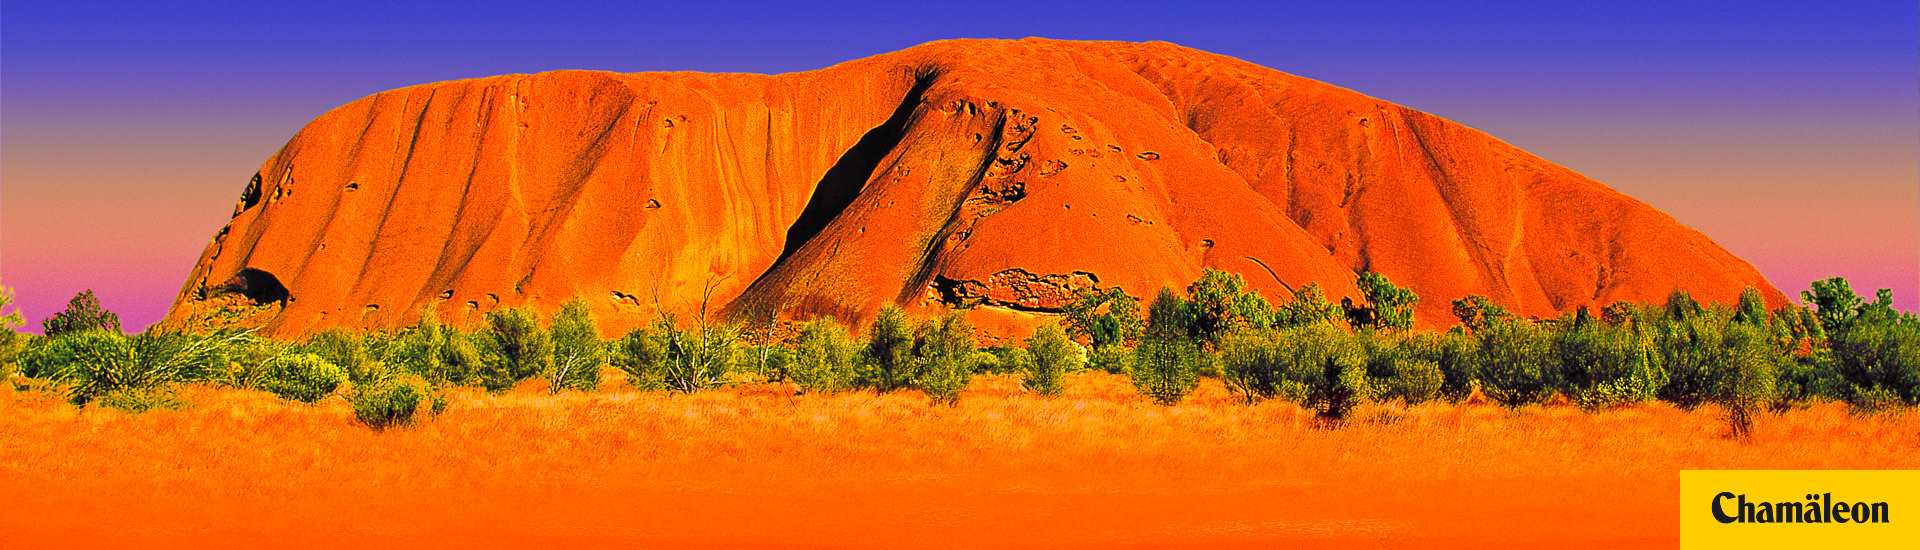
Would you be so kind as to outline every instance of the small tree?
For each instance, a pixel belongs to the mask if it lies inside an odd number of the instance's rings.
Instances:
[[[554,357],[553,343],[548,332],[541,327],[536,316],[529,309],[515,307],[493,311],[486,315],[487,328],[484,337],[483,363],[479,381],[490,391],[503,391],[520,382],[551,369]]]
[[[1650,400],[1665,383],[1665,372],[1659,368],[1657,352],[1651,337],[1620,327],[1590,321],[1583,316],[1576,316],[1573,321],[1562,323],[1562,328],[1553,334],[1553,349],[1558,369],[1556,376],[1566,394],[1577,404],[1586,409],[1595,409]]]
[[[1118,288],[1111,288],[1103,291],[1090,289],[1081,290],[1076,300],[1067,306],[1063,312],[1062,321],[1070,336],[1085,339],[1097,350],[1137,340],[1143,327],[1139,314],[1139,301]]]
[[[644,390],[666,390],[665,367],[667,359],[667,337],[660,328],[663,323],[671,327],[671,319],[664,317],[651,326],[635,328],[612,344],[609,361],[612,365],[626,375],[630,386]]]
[[[1484,296],[1478,295],[1469,295],[1452,302],[1452,311],[1455,317],[1459,320],[1461,325],[1471,332],[1478,332],[1484,330],[1494,323],[1509,319],[1513,316],[1506,309]]]
[[[1058,396],[1062,391],[1062,380],[1065,373],[1081,368],[1084,358],[1079,346],[1073,343],[1059,327],[1051,325],[1043,325],[1025,342],[1027,352],[1030,358],[1025,365],[1026,373],[1023,384],[1026,389],[1045,396]]]
[[[1324,323],[1332,323],[1341,316],[1340,306],[1327,299],[1317,283],[1309,283],[1294,291],[1292,301],[1278,308],[1275,312],[1273,326],[1278,327],[1299,327]]]
[[[1256,292],[1249,290],[1243,278],[1236,274],[1210,268],[1203,271],[1201,278],[1188,287],[1190,315],[1190,332],[1197,339],[1208,344],[1215,344],[1222,335],[1236,330],[1270,327],[1274,316],[1269,303]]]
[[[1776,368],[1780,360],[1776,348],[1769,344],[1765,330],[1748,323],[1735,323],[1727,327],[1722,348],[1711,368],[1711,398],[1725,409],[1729,426],[1733,436],[1743,439],[1749,437],[1753,430],[1753,417],[1756,412],[1769,405],[1775,399],[1777,377]]]
[[[85,290],[71,298],[64,310],[44,320],[42,325],[44,334],[50,337],[66,333],[96,330],[117,332],[121,330],[120,318],[116,314],[103,308],[93,290]]]
[[[1812,282],[1810,289],[1802,292],[1802,299],[1813,308],[1816,316],[1825,333],[1832,335],[1839,334],[1866,305],[1864,300],[1854,292],[1847,280],[1840,276]]]
[[[803,391],[819,393],[843,391],[852,386],[860,347],[851,337],[845,327],[828,318],[821,318],[805,324],[796,340],[791,363],[788,368],[788,375]]]
[[[1739,295],[1733,321],[1759,327],[1768,327],[1771,321],[1762,296],[1758,290],[1752,287],[1746,287]]]
[[[1131,374],[1132,380],[1140,393],[1163,405],[1177,404],[1197,386],[1200,360],[1203,354],[1194,341],[1188,338],[1187,327],[1191,326],[1190,307],[1169,289],[1163,287],[1150,306],[1148,324],[1145,333],[1136,349]]]
[[[591,390],[598,387],[600,380],[600,366],[604,361],[604,344],[599,338],[597,325],[586,302],[578,297],[563,304],[551,322],[550,329],[554,350],[554,360],[548,374],[550,393],[557,393],[563,389]]]
[[[1548,339],[1533,325],[1523,320],[1513,319],[1493,323],[1478,335],[1479,341],[1478,359],[1482,388],[1489,398],[1505,406],[1514,407],[1546,401],[1554,386],[1553,372],[1550,368],[1551,348]]]
[[[1373,393],[1367,371],[1368,357],[1354,337],[1331,325],[1313,325],[1283,332],[1273,339],[1278,345],[1275,356],[1279,370],[1278,395],[1298,402],[1316,412],[1322,421],[1334,424],[1344,421],[1352,409]]]
[[[1411,329],[1414,319],[1414,309],[1420,298],[1410,289],[1394,285],[1383,275],[1369,270],[1360,274],[1356,280],[1356,285],[1364,296],[1373,312],[1371,326],[1356,326],[1355,328],[1404,330]]]
[[[897,389],[905,383],[905,375],[912,357],[913,335],[909,320],[904,310],[895,305],[888,305],[879,311],[869,330],[869,339],[865,350],[868,368],[863,372],[859,381],[860,385],[884,392]]]
[[[911,386],[921,390],[938,402],[952,403],[968,383],[973,369],[974,329],[959,312],[950,312],[940,317],[923,322],[916,331],[912,350],[911,370],[907,381]]]

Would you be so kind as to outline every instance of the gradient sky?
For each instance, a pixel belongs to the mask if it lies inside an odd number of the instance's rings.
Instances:
[[[1602,2],[1477,2],[1464,8],[1431,2],[1129,2],[1116,0],[1048,6],[1028,2],[697,3],[464,2],[459,6],[394,7],[382,2],[279,6],[269,2],[7,3],[0,7],[0,282],[16,289],[22,310],[35,325],[79,289],[94,288],[133,330],[157,320],[259,164],[307,121],[332,107],[381,90],[427,81],[559,69],[785,72],[810,69],[941,38],[972,37],[1167,40],[1333,83],[1469,124],[1624,191],[1677,217],[1753,263],[1780,288],[1794,295],[1816,277],[1846,275],[1857,289],[1893,288],[1903,310],[1920,303],[1920,20],[1916,2],[1668,2],[1645,7]]]

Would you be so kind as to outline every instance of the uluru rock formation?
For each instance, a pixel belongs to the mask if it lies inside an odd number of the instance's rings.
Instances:
[[[609,332],[650,321],[659,308],[688,313],[707,298],[715,310],[752,321],[829,315],[858,323],[889,302],[922,310],[962,306],[988,327],[1032,324],[1078,289],[1119,287],[1138,297],[1191,282],[1207,267],[1238,272],[1271,299],[1286,300],[1288,289],[1316,282],[1334,296],[1355,296],[1354,273],[1371,268],[1419,292],[1421,325],[1450,325],[1448,300],[1479,293],[1532,317],[1619,300],[1657,301],[1678,287],[1705,300],[1731,302],[1744,287],[1757,287],[1774,306],[1786,299],[1747,263],[1664,213],[1472,128],[1342,88],[1174,44],[1029,40],[946,40],[817,70],[779,75],[565,71],[432,83],[378,93],[322,114],[266,161],[195,267],[169,317],[183,317],[206,301],[241,297],[270,308],[262,321],[280,335],[336,326],[379,328],[407,324],[435,303],[443,320],[469,321],[494,308],[528,304],[547,312],[573,296],[587,297]]]

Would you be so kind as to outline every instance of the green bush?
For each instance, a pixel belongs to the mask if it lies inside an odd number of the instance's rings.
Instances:
[[[1647,321],[1653,328],[1653,337],[1667,381],[1657,392],[1658,397],[1683,408],[1692,408],[1712,399],[1717,377],[1722,375],[1727,360],[1724,338],[1725,323],[1709,312],[1691,311],[1685,300],[1670,300],[1669,313]]]
[[[1817,400],[1834,400],[1847,398],[1849,385],[1834,366],[1835,361],[1830,350],[1815,350],[1809,353],[1783,357],[1778,366],[1778,375],[1775,382],[1776,396],[1770,408],[1777,412],[1783,412]]]
[[[1088,365],[1090,369],[1111,374],[1130,375],[1136,350],[1116,345],[1100,348],[1096,348],[1088,354]]]
[[[589,391],[598,388],[600,381],[600,367],[605,361],[605,347],[599,336],[597,325],[585,301],[577,298],[564,303],[552,321],[550,329],[553,351],[552,365],[546,373],[551,394],[565,389]]]
[[[925,321],[916,329],[907,384],[921,390],[936,401],[952,403],[968,383],[973,369],[974,329],[958,312],[950,312],[938,318]]]
[[[1410,289],[1393,284],[1384,275],[1370,271],[1364,271],[1356,278],[1356,286],[1367,300],[1366,314],[1352,319],[1355,329],[1388,330],[1410,330],[1413,324],[1415,308],[1420,298]]]
[[[1062,383],[1065,373],[1083,368],[1084,354],[1077,344],[1073,343],[1058,326],[1046,325],[1038,328],[1025,342],[1030,361],[1024,365],[1026,369],[1023,385],[1027,390],[1046,396],[1059,396],[1063,388]]]
[[[1188,332],[1205,345],[1217,345],[1219,339],[1229,333],[1240,330],[1264,328],[1272,325],[1274,316],[1271,306],[1262,296],[1248,288],[1243,278],[1237,274],[1209,268],[1203,271],[1202,276],[1188,287],[1190,313]]]
[[[95,330],[63,333],[29,348],[24,363],[33,371],[32,375],[51,379],[66,386],[69,400],[78,405],[84,405],[101,396],[124,391],[148,392],[161,391],[178,382],[207,380],[223,368],[224,349],[238,339],[237,335],[187,335],[175,333],[147,333],[129,337],[115,332]]]
[[[1070,336],[1087,340],[1094,349],[1123,346],[1138,339],[1143,328],[1143,323],[1139,316],[1139,301],[1118,288],[1104,290],[1084,289],[1080,291],[1076,300],[1064,309],[1062,319]]]
[[[1335,422],[1343,420],[1352,409],[1374,393],[1367,372],[1368,360],[1363,347],[1355,337],[1331,325],[1322,324],[1283,331],[1273,339],[1279,345],[1274,357],[1278,358],[1279,380],[1276,395],[1299,403],[1315,411],[1322,419]]]
[[[1277,349],[1268,331],[1239,331],[1225,337],[1218,344],[1217,355],[1223,383],[1229,391],[1239,395],[1250,405],[1276,395],[1279,376]]]
[[[416,377],[388,377],[366,386],[357,388],[349,395],[348,401],[357,420],[378,432],[392,427],[412,425],[423,402],[430,400],[431,393],[424,381]]]
[[[1292,301],[1277,308],[1274,313],[1273,326],[1282,328],[1299,327],[1317,324],[1333,323],[1341,317],[1341,307],[1327,299],[1324,293],[1316,283],[1309,283],[1294,291]]]
[[[1432,397],[1452,402],[1458,402],[1467,398],[1478,384],[1479,372],[1477,341],[1457,329],[1442,333],[1413,335],[1402,342],[1400,347],[1408,358],[1432,364],[1436,368],[1441,380],[1438,393]]]
[[[1831,348],[1837,372],[1849,385],[1856,404],[1876,405],[1888,396],[1907,404],[1920,403],[1920,318],[1892,309],[1890,292],[1882,291],[1876,301],[1860,307],[1857,313],[1840,321],[1829,331]]]
[[[857,379],[858,385],[884,392],[900,388],[906,384],[906,376],[911,362],[914,343],[913,329],[904,310],[894,305],[888,305],[879,311],[870,328],[862,369]]]
[[[847,390],[853,385],[860,348],[850,335],[846,328],[830,319],[817,319],[804,325],[794,344],[791,363],[788,368],[787,376],[804,391],[816,393],[827,393]]]
[[[19,355],[23,350],[27,338],[15,330],[24,324],[24,319],[18,310],[12,308],[14,291],[4,286],[0,286],[0,382],[13,374],[17,367]]]
[[[792,380],[790,375],[795,359],[795,352],[782,346],[770,344],[759,344],[738,347],[737,357],[732,362],[738,372],[758,376],[762,382],[779,382]]]
[[[427,306],[423,311],[421,320],[394,336],[382,352],[382,358],[385,363],[422,377],[434,384],[459,385],[478,383],[484,359],[474,336],[455,328],[446,326],[439,322],[434,306]]]
[[[1652,338],[1624,327],[1611,326],[1581,317],[1563,321],[1561,329],[1554,332],[1552,344],[1558,370],[1556,377],[1563,392],[1577,405],[1590,410],[1651,400],[1666,382]]]
[[[1178,403],[1197,386],[1203,353],[1195,340],[1190,337],[1190,329],[1193,325],[1192,307],[1169,289],[1163,287],[1150,306],[1148,324],[1135,352],[1134,360],[1130,374],[1137,390],[1157,403],[1168,405]]]
[[[1446,377],[1437,362],[1408,355],[1400,355],[1395,358],[1394,363],[1395,376],[1389,382],[1389,395],[1400,398],[1409,405],[1421,403],[1441,398]]]
[[[1026,348],[1013,345],[1002,345],[983,350],[995,356],[995,360],[991,369],[975,371],[994,374],[1025,374],[1033,369],[1033,356]]]
[[[50,337],[70,333],[94,331],[121,332],[120,320],[116,314],[103,308],[95,293],[89,289],[82,292],[71,298],[64,310],[44,320],[42,325],[44,334]]]
[[[482,334],[479,382],[489,391],[502,391],[552,368],[554,357],[553,341],[547,331],[541,327],[536,315],[527,308],[506,308],[486,314],[486,328]]]
[[[295,352],[315,355],[326,362],[341,368],[354,383],[363,383],[372,379],[373,373],[384,368],[379,359],[379,354],[369,346],[369,336],[345,329],[335,328],[313,334],[293,348]]]
[[[1515,319],[1492,323],[1477,335],[1479,342],[1476,358],[1482,389],[1489,398],[1505,406],[1514,407],[1543,402],[1551,395],[1554,383],[1550,366],[1552,350],[1549,339],[1533,323]]]
[[[633,329],[612,345],[609,362],[627,376],[629,385],[642,390],[666,390],[665,369],[668,343],[667,336],[656,330],[660,323],[656,322],[654,326]]]
[[[1777,365],[1780,361],[1777,349],[1771,344],[1767,331],[1759,326],[1742,323],[1736,323],[1726,327],[1723,352],[1710,370],[1712,400],[1726,409],[1729,426],[1736,437],[1746,438],[1753,429],[1753,416],[1758,410],[1771,404],[1776,399]]]
[[[1195,342],[1182,337],[1150,334],[1141,339],[1134,351],[1134,358],[1130,376],[1139,393],[1162,405],[1173,405],[1182,400],[1197,387],[1201,360],[1204,354]]]
[[[282,398],[307,403],[314,403],[332,394],[340,385],[348,380],[349,376],[346,370],[313,353],[289,353],[273,359],[269,362],[264,376],[259,383],[259,388]],[[371,380],[370,376],[364,380]]]

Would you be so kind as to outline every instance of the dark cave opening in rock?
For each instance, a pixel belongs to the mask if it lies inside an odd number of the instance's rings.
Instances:
[[[224,290],[243,295],[258,305],[284,303],[290,299],[290,291],[272,274],[266,271],[252,268],[242,270],[228,281]]]

